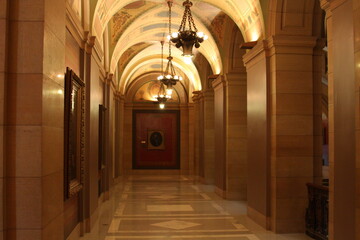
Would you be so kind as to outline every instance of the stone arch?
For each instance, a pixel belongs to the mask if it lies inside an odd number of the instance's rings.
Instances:
[[[157,78],[158,74],[161,74],[158,72],[150,72],[152,73],[147,73],[140,76],[135,80],[130,83],[125,93],[125,101],[131,104],[134,100],[135,95],[140,88],[144,85],[152,81]],[[179,83],[174,86],[175,93],[176,93],[179,100],[178,104],[184,104],[188,103],[188,93],[183,83]],[[155,101],[155,99],[152,99],[148,101]]]

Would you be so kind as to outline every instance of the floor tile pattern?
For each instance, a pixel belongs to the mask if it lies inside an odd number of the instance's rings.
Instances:
[[[246,217],[246,203],[237,201],[227,201],[214,194],[213,187],[195,184],[191,179],[181,176],[131,176],[120,186],[116,186],[111,200],[105,203],[100,210],[99,226],[92,233],[85,236],[83,240],[161,240],[167,239],[178,240],[190,239],[213,240],[285,240],[309,240],[304,234],[298,234],[278,235],[265,231]]]
[[[256,236],[249,231],[246,227],[239,223],[224,209],[198,188],[186,177],[165,177],[153,179],[150,177],[142,176],[144,177],[131,177],[125,186],[119,203],[105,239],[107,240],[126,239],[216,239],[229,239],[260,240]]]

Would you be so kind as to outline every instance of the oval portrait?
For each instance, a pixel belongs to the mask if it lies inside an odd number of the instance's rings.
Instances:
[[[150,142],[153,146],[158,147],[162,144],[163,140],[162,136],[160,132],[153,132],[150,137]]]

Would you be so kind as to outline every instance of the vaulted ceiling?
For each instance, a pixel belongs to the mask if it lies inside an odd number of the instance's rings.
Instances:
[[[127,0],[99,0],[95,9],[92,28],[93,34],[102,42],[107,41],[102,47],[107,49],[110,61],[109,71],[117,74],[119,90],[125,92],[130,83],[146,73],[153,72],[159,72],[161,68],[161,46],[160,41],[165,40],[164,52],[165,58],[168,53],[168,43],[166,39],[168,32],[168,8],[166,0],[140,0],[135,1]],[[221,45],[224,40],[222,31],[225,17],[231,18],[241,31],[245,41],[253,41],[262,36],[264,27],[262,14],[259,0],[207,0],[203,1],[192,0],[194,5],[191,9],[198,29],[208,35],[209,39],[202,43],[200,48],[194,51],[195,55],[200,54],[206,58],[214,74],[220,74],[223,70],[223,66],[221,54]],[[178,73],[188,80],[193,90],[202,90],[199,72],[194,63],[184,62],[181,51],[173,46],[172,51],[174,64]],[[183,0],[173,0],[171,32],[177,32],[181,21],[184,9],[182,5]]]

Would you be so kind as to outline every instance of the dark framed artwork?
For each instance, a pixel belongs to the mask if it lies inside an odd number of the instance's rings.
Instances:
[[[85,120],[85,84],[71,69],[67,68],[65,79],[65,93],[64,136],[64,190],[65,200],[80,192],[83,187],[84,179],[84,170],[85,150],[84,146]]]
[[[148,130],[148,149],[151,150],[164,150],[165,148],[165,141],[164,132],[160,130]]]

